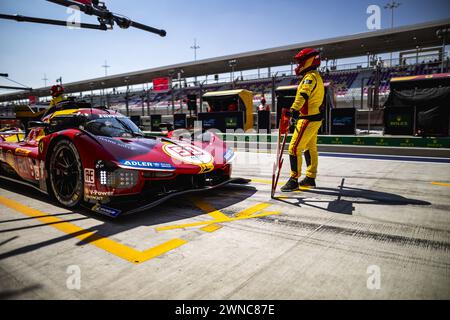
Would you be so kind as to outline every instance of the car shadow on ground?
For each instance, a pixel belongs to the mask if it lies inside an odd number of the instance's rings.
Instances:
[[[0,300],[16,299],[16,298],[21,296],[27,293],[35,291],[40,289],[44,287],[43,285],[39,284],[32,284],[34,285],[27,286],[19,289],[5,290],[1,290],[0,293]]]
[[[207,213],[197,207],[190,200],[190,195],[185,195],[180,198],[173,198],[149,210],[130,215],[114,218],[102,215],[83,208],[79,208],[64,213],[66,209],[62,207],[48,196],[30,187],[26,187],[17,183],[2,180],[2,188],[9,191],[34,199],[41,201],[45,201],[50,204],[65,210],[59,213],[44,215],[40,217],[57,217],[62,220],[45,224],[47,223],[41,223],[8,229],[0,229],[0,234],[9,234],[23,230],[44,227],[42,226],[54,225],[62,223],[93,219],[101,222],[101,224],[69,234],[64,234],[59,237],[32,244],[6,252],[0,254],[0,260],[29,252],[73,238],[87,234],[92,233],[89,237],[77,243],[77,245],[83,245],[97,240],[102,237],[109,237],[140,227],[149,227],[162,224],[169,223],[202,215]],[[196,193],[195,197],[205,201],[220,198],[220,201],[210,203],[216,210],[220,210],[236,204],[243,201],[252,196],[257,192],[256,188],[250,187],[247,185],[228,185],[227,187],[206,191],[201,193]],[[0,226],[5,223],[11,222],[32,221],[39,217],[23,217],[23,218],[0,220]],[[5,241],[9,243],[15,239]],[[74,214],[76,216],[71,219]]]
[[[342,185],[341,187],[333,188],[327,188],[325,187],[313,189],[305,189],[300,193],[286,194],[280,197],[274,198],[279,201],[290,205],[299,207],[306,206],[334,213],[348,215],[352,215],[355,209],[354,204],[392,205],[397,206],[413,205],[428,206],[432,204],[426,201],[415,199],[411,199],[397,194],[366,189],[349,187]],[[311,199],[311,196],[317,195],[330,197],[335,199],[324,200],[318,199]],[[321,203],[327,204],[326,208],[320,205],[317,205]],[[295,200],[293,202],[288,200]]]

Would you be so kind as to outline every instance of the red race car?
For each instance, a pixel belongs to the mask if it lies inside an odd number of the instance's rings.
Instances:
[[[154,136],[146,137],[130,119],[117,112],[104,108],[92,108],[89,103],[70,101],[66,101],[47,111],[41,120],[28,123],[29,131],[26,136],[14,129],[0,132],[0,177],[27,184],[53,197],[63,206],[71,208],[80,205],[88,205],[91,210],[113,217],[145,210],[157,205],[171,197],[186,193],[206,190],[219,187],[231,182],[242,183],[240,179],[231,179],[233,152],[222,140],[212,133],[202,132],[180,139]]]

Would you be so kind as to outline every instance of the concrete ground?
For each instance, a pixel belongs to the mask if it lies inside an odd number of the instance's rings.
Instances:
[[[234,168],[234,176],[253,179],[247,186],[230,186],[203,194],[172,200],[147,212],[114,220],[84,211],[69,211],[50,202],[46,196],[18,184],[0,181],[0,298],[11,299],[450,299],[450,164],[321,157],[317,189],[284,194],[277,192],[278,199],[270,200],[270,184],[273,156],[254,153],[239,153]],[[289,175],[287,158],[280,184]]]

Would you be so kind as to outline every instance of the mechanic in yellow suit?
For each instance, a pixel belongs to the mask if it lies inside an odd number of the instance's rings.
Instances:
[[[323,103],[325,91],[323,81],[317,69],[320,65],[320,52],[314,49],[307,48],[298,53],[294,58],[298,65],[295,71],[297,76],[302,77],[297,92],[295,100],[288,115],[298,118],[293,136],[289,146],[289,151],[291,170],[290,180],[280,189],[284,192],[289,192],[297,190],[299,186],[306,187],[316,187],[315,180],[317,175],[318,163],[317,140],[318,132],[322,124],[322,115],[320,111],[320,107]],[[301,176],[302,164],[302,152],[305,152],[305,156],[308,167],[307,166],[306,176],[299,184],[298,180]]]
[[[52,97],[52,99],[50,103],[50,108],[54,107],[59,103],[64,100],[65,100],[64,93],[64,88],[60,85],[53,85],[50,90],[50,93]]]

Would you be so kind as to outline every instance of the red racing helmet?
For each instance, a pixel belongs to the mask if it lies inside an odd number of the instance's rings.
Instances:
[[[50,93],[52,97],[57,97],[64,93],[64,88],[60,85],[53,85],[50,90]]]
[[[321,63],[320,54],[318,50],[310,48],[305,48],[297,54],[294,58],[297,64],[297,68],[295,70],[297,76],[303,75],[306,71],[319,67]]]

